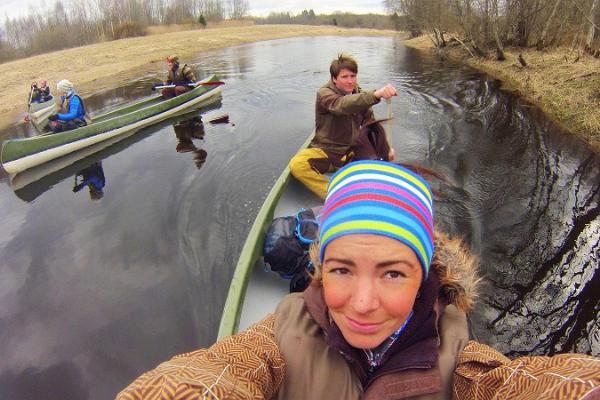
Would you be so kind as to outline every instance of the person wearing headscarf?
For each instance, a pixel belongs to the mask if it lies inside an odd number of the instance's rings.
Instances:
[[[377,161],[358,161],[345,166],[332,176],[320,218],[319,242],[310,251],[315,270],[311,284],[304,292],[286,295],[273,313],[244,331],[221,340],[209,348],[178,355],[139,377],[116,397],[120,400],[147,399],[382,399],[593,399],[600,395],[600,359],[583,355],[555,357],[524,357],[511,361],[490,347],[469,340],[466,314],[475,304],[478,281],[475,258],[461,242],[435,229],[432,191],[426,181],[412,170],[389,162]]]
[[[86,118],[86,109],[82,98],[77,94],[73,85],[69,80],[63,79],[57,83],[57,93],[60,97],[60,112],[49,116],[49,128],[54,132],[62,132],[78,128],[87,125]]]
[[[171,98],[184,93],[192,89],[196,80],[193,70],[186,64],[180,67],[179,57],[176,55],[171,55],[167,57],[168,75],[166,83],[168,85],[174,85],[173,87],[163,88],[161,93],[164,98]]]

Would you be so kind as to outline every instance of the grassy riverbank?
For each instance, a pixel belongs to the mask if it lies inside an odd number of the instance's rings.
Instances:
[[[300,36],[344,35],[391,36],[397,32],[368,29],[349,29],[330,26],[282,25],[244,25],[218,27],[209,29],[182,30],[178,26],[170,31],[158,30],[147,36],[107,42],[60,51],[0,64],[0,129],[15,122],[18,116],[26,110],[29,84],[41,77],[48,79],[53,88],[58,80],[66,78],[74,82],[83,97],[100,90],[117,86],[136,77],[148,74],[164,73],[166,67],[164,61],[167,54],[176,53],[183,60],[201,56],[203,52],[245,43]],[[528,100],[538,105],[552,118],[571,132],[584,138],[600,152],[600,60],[583,53],[572,52],[568,49],[554,49],[543,52],[533,50],[506,50],[507,60],[503,62],[467,57],[465,49],[458,45],[443,49],[443,56],[460,60],[501,80],[507,90],[515,91]],[[426,51],[436,51],[427,36],[405,41],[407,45]],[[528,65],[524,67],[517,62],[518,53],[522,53]]]
[[[506,60],[502,62],[491,59],[482,59],[471,57],[461,45],[447,47],[439,52],[441,56],[461,61],[502,81],[505,89],[516,92],[529,101],[539,106],[551,118],[561,125],[568,131],[585,139],[596,151],[600,153],[600,60],[580,51],[565,48],[551,49],[541,52],[534,49],[506,49]],[[407,45],[425,51],[438,51],[427,36],[423,36],[405,41]],[[522,66],[518,59],[520,53],[528,66]]]
[[[75,84],[80,94],[84,97],[98,90],[117,86],[124,82],[143,75],[166,71],[165,57],[175,52],[184,61],[193,57],[201,57],[203,52],[250,42],[301,36],[343,35],[348,36],[388,36],[397,34],[396,32],[370,29],[351,29],[332,26],[282,25],[252,25],[166,32],[158,31],[154,35],[100,43],[82,47],[69,49],[0,64],[0,128],[5,127],[15,122],[19,114],[26,111],[29,87],[32,82],[41,77],[48,79],[53,90],[57,81],[61,79],[69,79]]]

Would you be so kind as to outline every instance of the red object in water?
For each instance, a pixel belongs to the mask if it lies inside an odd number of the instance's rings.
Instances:
[[[229,123],[229,117],[228,115],[225,115],[218,117],[211,120],[209,122],[212,124]]]

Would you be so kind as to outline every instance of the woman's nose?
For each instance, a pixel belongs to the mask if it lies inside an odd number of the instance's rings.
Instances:
[[[357,313],[364,314],[372,311],[379,307],[379,302],[375,286],[373,283],[368,280],[358,280],[353,290],[351,304],[354,309]]]

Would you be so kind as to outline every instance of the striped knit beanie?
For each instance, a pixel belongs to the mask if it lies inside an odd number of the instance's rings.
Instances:
[[[433,205],[432,194],[428,184],[422,177],[410,170],[391,162],[366,160],[348,164],[333,175],[328,186],[326,199],[320,220],[320,260],[323,262],[326,247],[332,240],[345,235],[358,233],[384,235],[400,241],[410,247],[416,254],[423,268],[423,280],[427,279],[434,248],[433,235]]]

